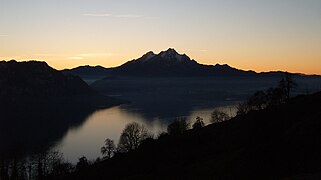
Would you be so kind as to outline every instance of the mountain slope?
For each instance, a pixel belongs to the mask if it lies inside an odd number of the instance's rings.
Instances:
[[[58,71],[54,69],[49,66],[44,62],[31,61],[29,62],[21,62],[11,61],[7,62],[3,61],[0,64],[0,84],[1,88],[0,92],[3,98],[8,97],[22,98],[22,96],[36,98],[52,96],[52,97],[59,96],[65,96],[83,94],[94,94],[95,92],[85,83],[77,76],[66,76],[62,74]]]
[[[245,71],[236,69],[231,67],[227,65],[222,65],[216,64],[215,66],[211,65],[206,65],[200,64],[194,60],[190,59],[186,54],[180,54],[174,49],[169,48],[167,51],[163,51],[158,54],[154,54],[153,52],[149,52],[144,55],[140,58],[133,60],[129,61],[118,67],[112,68],[107,68],[103,69],[100,67],[87,67],[89,66],[75,68],[70,70],[63,70],[63,73],[68,74],[80,75],[82,77],[86,77],[95,75],[100,76],[104,74],[106,76],[128,76],[151,77],[182,77],[205,76],[248,76],[256,74],[252,71]]]
[[[321,122],[319,117],[321,116],[321,92],[315,94],[306,96],[300,96],[285,104],[259,111],[255,111],[243,116],[238,116],[226,122],[210,125],[198,130],[191,130],[181,135],[175,136],[164,136],[156,140],[151,140],[147,141],[136,151],[126,154],[121,154],[113,158],[94,165],[89,168],[85,171],[75,173],[73,178],[80,179],[101,179],[104,177],[115,179],[280,179],[305,174],[316,173],[321,172],[321,156],[319,152],[321,151],[320,139]]]
[[[247,71],[242,70],[231,67],[226,64],[207,65],[201,64],[194,60],[189,58],[186,54],[179,54],[175,49],[169,48],[168,50],[160,52],[159,54],[155,54],[155,53],[151,51],[145,54],[141,57],[137,59],[132,60],[125,63],[120,66],[112,68],[107,68],[100,66],[82,66],[71,69],[62,70],[63,74],[77,75],[81,77],[86,80],[90,79],[90,83],[94,80],[101,79],[104,77],[123,76],[150,77],[233,77],[247,76],[268,77],[280,77],[284,72],[280,71],[276,71],[256,73],[256,72],[251,70]],[[294,75],[301,76],[305,76],[304,74],[294,73]],[[316,77],[320,77],[321,76],[313,75]]]
[[[110,68],[106,68],[101,66],[90,66],[86,65],[88,66],[81,66],[71,69],[66,69],[62,70],[63,74],[68,75],[74,75],[87,78],[98,76],[105,76],[109,73],[111,69]]]
[[[139,59],[130,61],[114,69],[113,73],[120,75],[126,75],[143,76],[147,77],[152,76],[173,76],[177,77],[184,76],[204,76],[227,75],[243,75],[247,74],[243,71],[232,68],[227,65],[218,65],[213,66],[209,65],[203,65],[198,63],[194,60],[191,60],[187,55],[178,53],[173,49],[168,49],[167,51],[163,51],[158,54],[154,54],[150,52],[146,54]]]
[[[89,103],[93,106],[103,106],[104,103],[108,106],[117,102],[117,100],[110,98],[101,95],[86,84],[80,77],[71,75],[64,75],[59,71],[52,68],[44,62],[33,61],[25,62],[17,62],[13,60],[8,62],[4,61],[0,61],[0,102],[0,106],[4,106],[33,103],[41,101],[42,102],[51,104],[55,102],[68,100],[73,102],[78,101],[84,103]]]
[[[63,136],[67,132],[68,128],[81,124],[89,114],[98,108],[103,107],[108,107],[122,103],[122,101],[101,95],[92,89],[79,77],[70,75],[65,75],[49,66],[44,62],[31,61],[27,62],[5,61],[0,61],[0,112],[1,116],[0,121],[0,158],[15,158],[29,154],[29,155],[36,151],[41,151],[49,147]]]

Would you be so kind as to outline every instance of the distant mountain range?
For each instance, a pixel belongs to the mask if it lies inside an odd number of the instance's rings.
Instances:
[[[278,71],[258,73],[252,70],[246,71],[234,68],[226,64],[207,65],[201,64],[194,60],[190,58],[185,54],[179,54],[175,49],[169,48],[168,50],[160,52],[159,54],[155,54],[155,53],[151,51],[145,54],[141,57],[127,62],[120,66],[112,68],[107,68],[100,66],[82,66],[71,69],[66,69],[62,71],[65,74],[77,75],[83,78],[98,77],[111,76],[115,76],[158,77],[201,77],[242,76],[254,76],[258,75],[265,76],[279,76],[285,72]],[[303,75],[298,73],[295,75]]]
[[[186,54],[180,54],[174,49],[170,49],[163,51],[158,54],[151,52],[146,53],[140,58],[129,61],[122,65],[114,68],[105,68],[101,66],[83,66],[72,69],[66,69],[62,71],[65,74],[70,74],[77,75],[81,77],[102,76],[114,75],[121,76],[131,76],[154,77],[184,77],[207,76],[249,76],[257,74],[253,71],[245,71],[234,68],[226,64],[222,65],[217,64],[215,65],[207,65],[201,64],[194,60],[189,58]]]

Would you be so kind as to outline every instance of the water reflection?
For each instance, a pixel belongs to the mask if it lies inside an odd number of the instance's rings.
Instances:
[[[134,111],[131,106],[124,105],[96,111],[86,119],[85,123],[80,127],[71,129],[56,148],[64,154],[66,159],[72,162],[76,162],[78,158],[84,155],[89,159],[95,160],[94,159],[101,156],[100,149],[106,138],[111,138],[117,143],[120,135],[126,124],[132,122],[143,123],[155,136],[166,130],[168,124],[177,117],[173,116],[164,118],[157,117],[151,118],[147,118],[138,112],[139,110]],[[203,118],[206,124],[210,119],[210,115],[214,108],[196,109],[184,115],[189,122],[194,122],[196,117],[199,116]],[[235,114],[235,110],[234,106],[225,106],[220,109],[232,115]]]
[[[142,123],[151,131],[156,134],[166,129],[166,125],[157,120],[149,121],[144,120],[142,116],[137,113],[133,113],[126,110],[121,106],[111,108],[97,111],[87,118],[84,124],[80,127],[76,129],[71,129],[67,134],[62,141],[56,148],[62,152],[68,160],[74,162],[83,155],[90,159],[96,158],[100,156],[100,148],[106,138],[110,138],[118,142],[119,136],[125,125],[131,122],[135,122]]]

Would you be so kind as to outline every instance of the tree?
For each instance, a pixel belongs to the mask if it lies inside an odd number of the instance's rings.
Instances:
[[[105,140],[105,144],[102,148],[101,146],[101,152],[105,157],[109,159],[110,158],[111,158],[116,150],[116,145],[115,147],[114,141],[108,138]]]
[[[127,152],[132,151],[138,148],[142,141],[150,136],[146,128],[142,125],[135,122],[134,122],[127,125],[126,126],[121,135],[120,138],[117,148],[117,151],[120,152]]]
[[[196,120],[193,125],[192,124],[193,129],[202,129],[200,128],[204,127],[205,124],[204,123],[203,118],[199,117],[196,117]]]
[[[271,106],[278,105],[284,102],[285,98],[284,90],[283,90],[280,88],[270,88],[266,91],[267,101],[267,106]]]
[[[77,164],[76,165],[76,169],[77,171],[81,171],[89,166],[90,164],[88,160],[85,156],[83,156],[79,158]]]
[[[67,162],[59,162],[54,164],[52,172],[51,172],[50,176],[55,177],[55,179],[65,179],[68,175],[72,173],[74,169],[74,167],[71,163]]]
[[[63,154],[57,151],[46,151],[35,155],[34,160],[37,168],[36,169],[36,173],[37,179],[42,179],[46,177],[50,174],[52,173],[53,169],[55,164],[59,164],[59,163],[63,162]]]
[[[267,104],[267,94],[263,91],[259,91],[255,92],[253,96],[249,98],[248,102],[247,102],[251,109],[252,110],[262,110]]]
[[[285,98],[288,100],[291,96],[291,94],[292,90],[298,86],[296,82],[293,79],[291,74],[287,72],[285,72],[284,75],[284,77],[280,80],[279,85],[279,89],[280,87],[283,91],[285,95]]]
[[[182,134],[185,131],[189,129],[190,125],[191,124],[187,123],[186,118],[179,118],[175,120],[175,121],[168,125],[167,130],[170,135]]]
[[[225,121],[230,119],[229,115],[224,112],[220,111],[217,109],[216,109],[212,112],[211,117],[211,122],[213,123],[217,123]]]

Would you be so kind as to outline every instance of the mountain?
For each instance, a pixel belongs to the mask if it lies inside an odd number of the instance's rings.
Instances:
[[[90,87],[79,77],[71,75],[64,75],[59,71],[52,68],[44,62],[33,61],[25,62],[18,62],[13,60],[11,61],[0,61],[0,112],[1,116],[0,121],[0,157],[19,156],[23,156],[42,149],[46,149],[63,137],[69,128],[77,126],[83,122],[87,116],[97,109],[103,107],[109,107],[115,105],[119,105],[122,101],[101,95]]]
[[[0,105],[9,104],[19,104],[24,101],[28,102],[43,101],[43,102],[53,100],[71,99],[75,96],[74,100],[86,99],[89,100],[93,97],[99,97],[101,95],[86,84],[80,77],[71,75],[65,75],[49,66],[44,62],[35,61],[23,62],[19,62],[12,60],[7,62],[2,60],[0,63],[0,96],[1,100]],[[102,99],[106,98],[107,100],[108,98],[102,95]]]
[[[206,65],[200,64],[194,60],[189,58],[186,54],[179,54],[175,49],[169,48],[168,50],[160,52],[158,55],[152,52],[147,53],[140,58],[129,61],[122,65],[114,68],[103,68],[100,66],[93,67],[87,66],[80,67],[73,69],[69,69],[63,70],[63,74],[69,74],[78,75],[82,77],[95,76],[103,76],[101,75],[110,76],[128,76],[151,77],[173,77],[214,76],[248,76],[256,74],[252,71],[245,71],[233,68],[226,64],[222,65],[217,64],[215,65]]]
[[[88,78],[98,76],[105,76],[110,72],[110,68],[106,68],[101,66],[91,66],[87,65],[85,66],[81,66],[71,69],[65,69],[61,72],[63,72],[63,74],[70,75],[81,76],[79,77]]]
[[[152,51],[144,55],[139,59],[130,61],[114,69],[112,73],[119,75],[142,76],[148,77],[151,76],[173,76],[177,77],[188,76],[208,76],[229,75],[234,76],[241,75],[245,75],[249,73],[247,72],[233,68],[227,65],[205,65],[197,63],[196,61],[191,59],[185,54],[181,54],[177,53],[175,49],[170,49],[163,51],[158,54],[154,54]]]
[[[0,62],[0,86],[2,87],[0,91],[0,95],[2,98],[7,97],[18,98],[27,97],[38,98],[52,96],[50,97],[65,96],[83,94],[94,94],[95,92],[80,78],[76,76],[69,75],[65,76],[60,72],[54,69],[49,66],[44,62],[31,61],[27,62],[17,62],[13,60],[5,63],[5,61]]]

